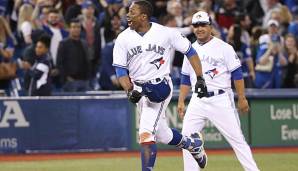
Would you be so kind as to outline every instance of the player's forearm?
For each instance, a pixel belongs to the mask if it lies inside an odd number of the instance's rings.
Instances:
[[[198,56],[199,55],[194,55],[190,57],[187,59],[191,62],[190,63],[192,66],[197,76],[202,76],[202,67],[201,62]]]
[[[190,90],[190,86],[181,84],[180,87],[179,95],[178,102],[184,102]]]
[[[245,95],[245,89],[244,80],[242,79],[238,80],[234,80],[234,83],[237,95],[238,95],[238,99],[242,98],[246,98]]]
[[[252,72],[254,72],[254,64],[252,58],[251,58],[247,60],[247,64],[249,69],[250,74]]]
[[[118,79],[121,86],[126,92],[129,91],[133,89],[133,84],[131,82],[129,77],[127,76],[121,76],[123,77],[119,77]]]

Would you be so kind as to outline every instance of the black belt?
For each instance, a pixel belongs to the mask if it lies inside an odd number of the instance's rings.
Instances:
[[[142,82],[135,81],[134,83],[138,86],[140,86],[146,83],[154,84],[158,83],[162,81],[162,78],[156,78],[148,81]]]
[[[217,91],[207,92],[207,94],[208,92],[207,97],[211,97],[217,95],[219,95],[225,93],[225,91],[221,89]]]
[[[157,83],[163,80],[160,78],[155,78],[157,79],[149,80],[148,83],[155,84],[153,83]]]

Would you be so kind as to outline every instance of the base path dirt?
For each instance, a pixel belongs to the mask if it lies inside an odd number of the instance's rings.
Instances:
[[[7,161],[32,161],[53,160],[76,159],[85,159],[102,158],[133,157],[139,157],[139,154],[140,155],[138,151],[128,151],[124,152],[111,152],[89,153],[70,153],[48,154],[0,154],[0,162]],[[255,153],[298,153],[298,147],[288,147],[284,148],[254,148],[253,151]],[[212,149],[206,150],[206,151],[208,155],[228,154],[232,154],[234,152],[230,149],[220,149],[216,150]],[[161,150],[162,151],[158,151],[158,156],[182,156],[182,155],[181,151],[173,150],[169,151]]]

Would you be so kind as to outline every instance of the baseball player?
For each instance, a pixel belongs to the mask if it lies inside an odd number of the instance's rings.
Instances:
[[[203,79],[200,61],[195,50],[191,47],[191,43],[179,33],[173,29],[165,27],[156,23],[149,22],[149,19],[152,14],[152,6],[148,1],[142,0],[132,2],[127,15],[128,28],[121,33],[117,37],[113,51],[113,65],[116,71],[116,74],[123,89],[127,92],[128,98],[131,102],[136,103],[140,115],[139,132],[139,141],[141,148],[142,171],[151,171],[154,166],[157,150],[156,142],[160,142],[166,144],[173,145],[190,151],[195,160],[200,167],[205,167],[206,162],[206,158],[203,152],[203,142],[198,133],[187,137],[182,135],[177,131],[168,127],[165,116],[165,111],[169,103],[172,96],[172,82],[169,76],[170,70],[170,53],[173,48],[185,54],[194,70],[197,81],[195,89],[199,97],[203,97],[207,95],[207,88]]]
[[[210,120],[223,135],[232,147],[238,159],[243,167],[245,171],[257,171],[259,170],[253,158],[250,148],[246,142],[241,130],[239,118],[234,102],[234,96],[231,87],[231,79],[233,80],[238,96],[238,107],[241,112],[247,112],[249,108],[244,92],[244,84],[242,74],[240,61],[232,47],[223,41],[211,35],[212,27],[210,18],[206,12],[200,11],[193,15],[192,22],[193,30],[198,40],[192,44],[193,48],[197,51],[201,61],[204,76],[208,89],[207,97],[197,98],[197,94],[193,93],[186,112],[184,116],[185,103],[183,103],[192,86],[194,89],[196,75],[191,67],[189,62],[184,59],[182,69],[182,73],[179,98],[178,101],[178,112],[180,117],[184,117],[183,122],[182,135],[189,135],[194,132],[197,132],[202,130],[207,119]],[[198,167],[188,151],[183,150],[184,166],[184,171],[190,171],[199,170]]]

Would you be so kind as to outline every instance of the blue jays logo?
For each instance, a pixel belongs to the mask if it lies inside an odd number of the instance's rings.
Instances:
[[[156,59],[150,62],[150,64],[154,64],[157,68],[158,70],[161,66],[161,65],[165,63],[165,59],[164,61],[163,57]]]
[[[215,76],[216,75],[218,74],[218,70],[217,72],[216,68],[209,70],[206,72],[204,73],[208,75],[213,79]]]

